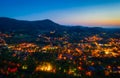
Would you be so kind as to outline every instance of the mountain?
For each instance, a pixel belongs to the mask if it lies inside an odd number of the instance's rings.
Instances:
[[[36,21],[30,21],[18,20],[10,18],[2,17],[0,17],[0,30],[18,30],[22,29],[27,30],[34,30],[38,29],[43,30],[57,30],[62,28],[64,26],[60,27],[62,26],[58,24],[53,22],[54,21],[52,21],[48,19]]]
[[[54,31],[52,30],[63,32],[61,31],[76,32],[98,32],[96,33],[102,32],[107,30],[109,29],[105,29],[98,27],[91,27],[77,26],[66,26],[58,24],[48,19],[43,20],[33,21],[19,20],[14,19],[5,17],[0,17],[0,31],[7,31],[11,30],[18,31],[19,30],[30,31],[28,32],[33,31],[37,31],[35,30],[39,31],[37,30],[42,31]],[[116,31],[115,29],[114,31]],[[117,31],[119,31],[118,29]]]

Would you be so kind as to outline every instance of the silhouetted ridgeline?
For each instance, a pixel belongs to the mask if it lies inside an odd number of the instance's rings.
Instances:
[[[110,32],[108,31],[113,32],[120,32],[120,29],[106,29],[98,27],[90,27],[76,26],[66,26],[55,23],[52,21],[48,19],[35,21],[31,21],[19,20],[14,19],[5,17],[0,17],[0,31],[14,31],[12,30],[16,31],[20,30],[25,31],[39,31],[37,30],[42,31],[54,31],[52,30],[63,32],[61,31],[76,32],[92,32],[97,33],[105,31],[103,32]]]

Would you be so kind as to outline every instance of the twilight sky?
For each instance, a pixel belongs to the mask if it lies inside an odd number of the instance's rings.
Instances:
[[[0,0],[0,17],[9,17],[24,20],[35,20],[50,19],[60,24],[71,25],[77,25],[94,26],[114,26],[119,27],[120,25],[120,0]]]

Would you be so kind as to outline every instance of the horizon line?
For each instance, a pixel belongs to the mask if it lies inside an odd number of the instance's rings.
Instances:
[[[96,26],[98,25],[92,26],[94,25],[88,25],[76,24],[77,25],[73,24],[63,24],[56,22],[53,20],[47,18],[45,19],[39,19],[33,20],[29,20],[25,19],[27,20],[23,19],[20,19],[12,17],[0,16],[0,18],[12,19],[20,21],[39,21],[50,20],[50,21],[60,25],[68,26],[72,27],[73,26],[77,26],[90,27],[94,27],[107,28],[120,28],[120,25],[111,25],[113,26],[105,25],[100,25]]]

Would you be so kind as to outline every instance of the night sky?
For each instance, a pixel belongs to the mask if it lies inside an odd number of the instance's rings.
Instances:
[[[8,17],[23,20],[35,20],[50,19],[60,24],[69,25],[76,25],[93,26],[100,26],[104,27],[111,26],[120,26],[120,0],[0,0],[0,17]]]

